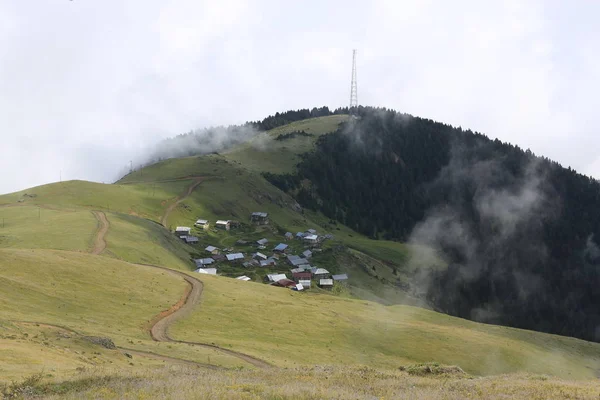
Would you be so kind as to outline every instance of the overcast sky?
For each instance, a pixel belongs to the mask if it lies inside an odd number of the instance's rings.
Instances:
[[[210,1],[188,0],[0,0],[0,134],[2,139],[0,194],[58,180],[79,179],[109,182],[148,145],[164,138],[206,126],[258,120],[277,111],[326,105],[333,108],[349,104],[352,48],[358,49],[358,98],[361,105],[382,106],[474,130],[514,143],[600,179],[600,113],[596,111],[600,89],[600,1],[512,1],[311,1],[294,2],[229,0]]]

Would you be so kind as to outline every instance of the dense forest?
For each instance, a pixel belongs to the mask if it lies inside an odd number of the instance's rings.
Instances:
[[[265,175],[273,184],[294,195],[303,206],[320,211],[368,236],[429,245],[438,250],[449,266],[441,271],[420,264],[417,256],[412,260],[422,273],[414,278],[413,289],[421,292],[440,311],[465,318],[600,341],[600,291],[600,251],[596,241],[600,236],[600,184],[595,180],[517,147],[473,132],[387,110],[360,107],[357,118],[350,120],[336,132],[319,138],[315,151],[305,155],[294,175]]]

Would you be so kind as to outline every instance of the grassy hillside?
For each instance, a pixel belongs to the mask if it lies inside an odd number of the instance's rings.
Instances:
[[[182,280],[161,271],[108,258],[63,251],[2,249],[0,253],[0,333],[3,344],[1,353],[3,362],[0,371],[0,380],[43,369],[58,376],[74,372],[73,365],[91,367],[100,363],[90,359],[93,355],[83,357],[74,352],[81,343],[74,346],[68,341],[56,342],[60,332],[48,332],[42,335],[35,323],[63,326],[75,331],[81,335],[108,337],[118,346],[157,353],[179,358],[206,362],[210,355],[211,363],[232,366],[241,365],[237,359],[206,349],[196,348],[190,349],[187,345],[156,343],[151,340],[147,331],[147,324],[154,316],[171,307],[184,292],[185,284]],[[126,358],[114,352],[105,355],[108,360]],[[148,360],[136,356],[131,362],[147,364]],[[107,352],[100,346],[96,346],[94,351]],[[35,363],[28,362],[33,357],[39,357]],[[23,325],[22,321],[34,323]]]
[[[595,378],[600,368],[600,345],[575,339],[477,323],[410,306],[389,306],[358,300],[298,292],[224,278],[207,276],[202,278],[206,284],[203,306],[188,318],[180,321],[172,329],[172,333],[181,339],[211,340],[220,345],[260,356],[281,366],[296,367],[319,364],[347,365],[356,364],[394,369],[404,364],[435,361],[446,364],[456,364],[471,374],[486,375],[525,371],[568,378]]]
[[[0,207],[0,248],[50,248],[62,250],[87,251],[91,248],[97,221],[89,211],[60,211],[30,205],[26,206]]]
[[[300,209],[293,199],[265,181],[260,171],[289,171],[300,153],[311,148],[317,136],[335,129],[345,116],[332,116],[294,123],[263,134],[268,151],[257,150],[257,142],[241,146],[228,153],[164,161],[130,174],[114,185],[77,181],[49,184],[0,197],[0,343],[0,383],[44,371],[42,382],[31,383],[30,389],[62,397],[194,397],[202,378],[202,391],[216,398],[363,398],[413,395],[434,399],[451,385],[458,397],[505,393],[507,389],[519,395],[592,395],[597,393],[598,385],[567,383],[540,377],[518,376],[510,387],[508,378],[476,379],[450,369],[439,378],[413,376],[439,367],[417,367],[401,372],[399,367],[428,361],[461,366],[468,374],[483,375],[525,372],[575,379],[593,379],[600,369],[600,345],[556,336],[479,324],[414,307],[388,304],[422,304],[402,289],[419,264],[409,263],[415,247],[391,241],[373,241],[319,214]],[[251,365],[233,353],[181,342],[155,342],[148,333],[152,320],[183,303],[190,292],[184,280],[169,272],[133,263],[158,265],[188,272],[193,267],[189,256],[205,256],[202,250],[207,243],[249,253],[255,250],[254,241],[268,237],[269,247],[283,240],[283,233],[313,229],[335,235],[313,257],[310,263],[352,276],[348,287],[338,286],[334,294],[320,289],[299,293],[254,282],[193,274],[204,282],[202,302],[167,330],[173,340],[209,344],[254,356],[273,364],[275,368],[250,372]],[[230,232],[193,230],[201,238],[198,247],[187,246],[162,226],[192,225],[197,218],[239,220],[243,226]],[[266,272],[288,272],[289,267],[282,263],[275,268],[220,267],[221,272],[233,276],[247,273],[259,282]],[[104,211],[109,225],[101,255],[85,254],[93,248],[101,224],[91,211]],[[272,224],[260,227],[248,223],[251,211],[268,211]],[[190,361],[230,368],[222,371],[188,370],[183,364]],[[90,341],[89,335],[111,339],[118,348],[108,349]],[[427,265],[436,265],[437,257],[426,249],[417,249]],[[298,136],[278,142],[275,137],[300,130],[316,136]],[[307,248],[302,241],[288,241],[295,254]]]

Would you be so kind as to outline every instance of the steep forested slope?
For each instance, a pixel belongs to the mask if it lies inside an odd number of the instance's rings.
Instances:
[[[306,207],[320,210],[326,215],[370,236],[426,244],[441,251],[449,267],[443,271],[424,273],[414,279],[413,290],[421,292],[439,309],[456,316],[596,340],[600,340],[600,295],[597,290],[600,279],[600,253],[596,241],[600,234],[600,185],[597,181],[512,145],[489,139],[483,135],[391,111],[360,108],[360,118],[351,120],[334,133],[319,138],[316,150],[304,156],[295,174],[278,175],[264,174],[272,183],[293,194]],[[420,271],[427,271],[427,265],[420,265]],[[412,262],[420,263],[417,255]]]

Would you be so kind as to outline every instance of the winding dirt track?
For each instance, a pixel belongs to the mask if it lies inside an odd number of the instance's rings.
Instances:
[[[180,271],[174,270],[164,267],[146,264],[134,264],[140,266],[159,269],[173,275],[183,278],[188,284],[188,285],[183,295],[177,303],[167,310],[163,311],[152,319],[149,324],[149,332],[153,340],[160,342],[182,343],[200,347],[214,349],[218,351],[238,358],[259,368],[267,368],[273,366],[267,362],[252,356],[210,344],[177,340],[170,337],[168,333],[168,329],[175,321],[188,315],[200,302],[203,289],[203,283],[198,279]],[[94,248],[93,254],[100,254],[106,247],[105,236],[109,228],[109,222],[104,213],[100,211],[93,211],[101,226],[96,234],[95,243],[104,245]],[[200,177],[188,190],[188,196],[201,181]]]
[[[169,205],[161,219],[161,224],[165,227],[167,227],[168,218],[170,213],[186,198],[190,195],[197,186],[203,181],[204,177],[195,177],[194,181],[188,188],[185,194],[177,197],[176,201],[173,204]]]
[[[123,354],[128,353],[130,354],[148,358],[152,358],[175,363],[218,370],[223,368],[210,364],[202,363],[194,361],[171,357],[147,351],[138,350],[117,346],[117,349],[121,351]],[[11,322],[24,325],[33,325],[47,327],[61,330],[80,337],[85,336],[80,333],[70,328],[60,325],[55,324],[13,320]]]
[[[101,254],[106,248],[106,243],[105,236],[107,233],[110,225],[106,216],[104,212],[98,211],[92,211],[93,214],[99,222],[100,226],[95,236],[94,241],[94,246],[91,252],[92,254],[97,255]]]

